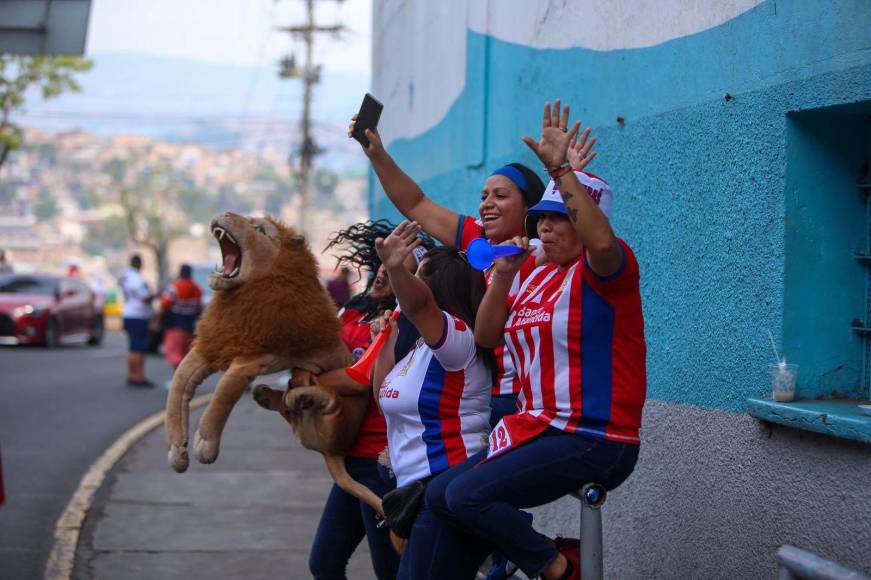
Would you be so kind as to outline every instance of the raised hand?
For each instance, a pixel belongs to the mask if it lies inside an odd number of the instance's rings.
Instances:
[[[576,122],[569,130],[568,126],[570,107],[566,104],[560,113],[561,100],[555,99],[552,109],[550,102],[544,105],[543,125],[541,138],[537,141],[525,135],[522,140],[536,155],[549,170],[557,169],[566,162],[569,145],[576,137],[580,128],[580,122]]]
[[[384,151],[383,144],[377,129],[366,129],[365,134],[369,141],[369,147],[361,147],[367,157],[371,158],[374,156],[379,154]],[[348,137],[352,138],[356,126],[357,114],[353,115],[350,123],[348,127]]]
[[[387,271],[404,268],[404,262],[414,248],[421,244],[421,240],[418,235],[422,228],[416,221],[403,220],[387,238],[376,238],[375,244],[376,251]]]
[[[580,136],[573,139],[569,145],[567,156],[568,161],[571,167],[575,171],[581,171],[596,157],[597,153],[591,150],[596,141],[596,137],[589,138],[591,129],[587,128]]]
[[[385,310],[376,318],[370,322],[370,335],[373,341],[386,327],[392,332],[397,326],[395,319],[393,317],[393,311],[389,310]]]

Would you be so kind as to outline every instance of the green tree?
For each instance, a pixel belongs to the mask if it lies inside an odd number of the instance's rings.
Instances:
[[[163,287],[169,279],[168,251],[170,242],[183,236],[187,233],[192,221],[178,202],[187,185],[165,165],[142,166],[138,160],[114,158],[105,164],[103,169],[110,177],[112,191],[123,210],[129,239],[149,249],[154,255],[158,270],[159,287]]]
[[[54,217],[58,211],[57,203],[53,195],[47,189],[42,189],[39,193],[33,209],[37,219],[41,221],[47,221]]]
[[[23,140],[21,128],[10,121],[13,114],[23,112],[26,99],[26,92],[30,89],[40,89],[42,99],[47,100],[56,97],[65,92],[79,92],[82,88],[73,76],[77,73],[86,72],[92,68],[93,62],[87,59],[71,56],[40,56],[0,54],[0,168],[6,160],[10,152],[21,147]]]
[[[128,229],[127,222],[124,216],[118,215],[113,215],[101,222],[88,227],[85,238],[82,243],[82,249],[89,254],[95,256],[102,255],[109,249],[118,251],[124,249],[128,238]]]

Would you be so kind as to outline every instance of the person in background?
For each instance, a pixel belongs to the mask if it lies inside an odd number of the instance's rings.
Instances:
[[[327,290],[338,308],[342,308],[347,303],[350,298],[350,278],[351,272],[350,268],[343,265],[340,269],[339,275],[327,284]]]
[[[151,304],[156,297],[141,274],[142,260],[138,254],[133,254],[130,259],[128,268],[121,278],[120,284],[124,297],[123,326],[128,336],[127,375],[127,385],[133,387],[154,387],[154,383],[148,380],[144,374],[145,354],[148,348],[149,334],[149,322],[154,314]]]
[[[168,284],[161,297],[161,313],[164,331],[163,341],[164,355],[167,362],[173,369],[177,368],[190,349],[196,322],[202,310],[202,290],[192,279],[192,269],[190,265],[184,264],[180,266],[179,276]]]
[[[0,274],[10,274],[14,272],[14,270],[11,264],[7,259],[5,250],[0,249]]]

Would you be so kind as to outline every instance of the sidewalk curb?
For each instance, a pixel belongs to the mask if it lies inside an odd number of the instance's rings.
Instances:
[[[92,504],[94,495],[101,485],[107,473],[128,450],[144,436],[162,424],[164,420],[165,411],[160,411],[144,419],[128,430],[109,447],[91,466],[81,480],[71,499],[56,523],[54,534],[54,543],[47,561],[44,576],[44,580],[69,580],[73,571],[79,535],[86,516]],[[190,403],[191,409],[203,406],[211,400],[212,394],[208,393],[192,399]]]

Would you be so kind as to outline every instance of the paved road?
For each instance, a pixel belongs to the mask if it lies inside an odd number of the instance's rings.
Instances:
[[[164,406],[164,389],[132,389],[125,386],[125,338],[121,333],[109,332],[103,347],[68,346],[52,349],[0,346],[0,440],[7,499],[0,511],[0,576],[5,580],[30,580],[42,577],[46,559],[51,548],[55,523],[90,464],[128,428]],[[149,357],[146,363],[146,373],[160,384],[172,374],[170,368],[159,358]]]

